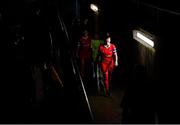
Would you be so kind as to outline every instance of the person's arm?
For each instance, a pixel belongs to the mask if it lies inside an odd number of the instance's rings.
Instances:
[[[115,57],[115,66],[118,66],[118,59],[117,52],[114,53]]]
[[[114,45],[114,50],[113,51],[115,58],[115,66],[118,66],[118,57],[116,47]]]

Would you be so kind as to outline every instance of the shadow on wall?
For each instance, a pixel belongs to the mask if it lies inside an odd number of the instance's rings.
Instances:
[[[151,88],[149,83],[147,80],[147,69],[145,66],[137,64],[138,65],[135,65],[132,76],[132,79],[125,93],[121,106],[123,109],[123,114],[122,123],[155,123],[154,107],[153,102],[153,95],[150,88]]]

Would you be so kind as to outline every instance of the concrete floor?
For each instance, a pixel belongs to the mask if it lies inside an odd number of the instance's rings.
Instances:
[[[94,123],[121,123],[122,115],[122,110],[120,106],[121,102],[123,97],[124,91],[122,88],[113,86],[115,87],[112,87],[112,95],[109,97],[105,97],[102,95],[98,95],[96,88],[95,88],[88,90],[87,94],[89,99],[90,107],[91,105],[92,112],[94,116]]]

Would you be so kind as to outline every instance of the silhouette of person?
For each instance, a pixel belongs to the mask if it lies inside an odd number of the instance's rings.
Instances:
[[[80,66],[80,71],[81,75],[84,80],[87,80],[89,69],[90,64],[91,60],[91,37],[90,37],[88,32],[86,29],[83,33],[83,34],[80,39],[77,46],[76,56],[79,58]]]
[[[96,59],[98,54],[98,50],[101,43],[102,44],[105,42],[101,39],[100,38],[99,34],[95,34],[95,36],[92,40],[91,44],[92,54],[92,62],[93,72],[92,70],[93,74],[93,79],[94,77],[96,84],[97,82],[97,87],[99,94],[100,92],[100,87],[101,89],[100,84],[100,79],[101,75],[100,72],[101,74],[100,69],[99,67]]]

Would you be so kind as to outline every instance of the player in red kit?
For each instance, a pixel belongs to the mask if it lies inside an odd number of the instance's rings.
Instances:
[[[103,81],[106,92],[105,95],[108,96],[110,95],[109,88],[109,83],[111,79],[112,73],[114,69],[115,66],[118,66],[118,58],[117,54],[116,47],[115,45],[111,43],[111,38],[109,34],[108,33],[106,37],[103,45],[102,43],[99,47],[99,51],[100,63],[100,67],[102,71],[103,77]]]
[[[83,35],[80,39],[78,43],[76,55],[79,57],[80,65],[80,69],[81,75],[83,79],[84,80],[88,78],[88,71],[90,70],[89,67],[90,69],[91,57],[91,37],[89,35],[88,31],[85,30],[83,33]]]

